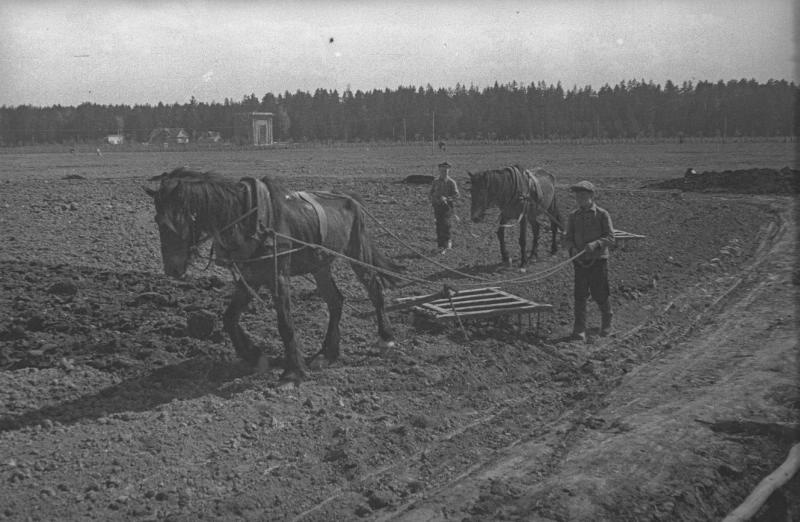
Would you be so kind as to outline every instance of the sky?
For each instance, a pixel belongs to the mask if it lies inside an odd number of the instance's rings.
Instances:
[[[325,89],[365,91],[403,86],[452,88],[458,84],[482,88],[498,84],[561,83],[565,89],[613,85],[630,80],[652,81],[656,84],[748,79],[763,83],[770,79],[798,82],[794,0],[426,0],[193,1],[149,0],[3,0],[0,4],[0,106],[76,106],[84,102],[127,105],[187,103],[192,97],[201,102],[241,101],[244,96]]]

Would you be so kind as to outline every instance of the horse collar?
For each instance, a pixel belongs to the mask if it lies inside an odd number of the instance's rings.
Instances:
[[[541,192],[541,190],[539,182],[531,171],[526,168],[523,172],[528,184],[528,190],[526,196],[530,198],[532,195],[534,200],[536,199]]]
[[[265,183],[257,179],[250,177],[246,177],[239,180],[245,190],[245,199],[246,205],[245,214],[249,214],[254,211],[255,215],[252,237],[255,239],[263,238],[272,223],[270,196],[269,190]]]

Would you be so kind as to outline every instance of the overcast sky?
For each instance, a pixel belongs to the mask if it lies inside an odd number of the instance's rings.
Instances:
[[[367,90],[410,86],[454,87],[457,83],[482,88],[495,83],[562,83],[565,89],[590,85],[595,89],[629,79],[652,81],[656,84],[741,79],[797,81],[795,15],[793,0],[548,0],[496,1],[436,0],[418,1],[386,0],[274,2],[266,1],[1,0],[0,5],[0,105],[77,105],[84,102],[104,104],[185,103],[193,96],[200,101],[242,100],[243,95],[338,89]]]

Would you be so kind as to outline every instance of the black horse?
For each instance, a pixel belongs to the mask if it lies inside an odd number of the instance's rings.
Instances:
[[[231,267],[236,279],[235,291],[223,317],[224,327],[240,357],[254,367],[264,367],[266,360],[260,347],[255,346],[239,323],[240,317],[260,286],[266,285],[272,293],[277,314],[278,328],[285,348],[285,364],[281,380],[299,380],[305,376],[306,364],[296,340],[290,305],[289,276],[312,274],[316,281],[318,292],[326,302],[329,314],[327,331],[321,350],[328,362],[336,361],[340,352],[340,322],[343,298],[332,277],[331,265],[339,252],[351,259],[352,268],[367,291],[375,308],[381,347],[385,351],[394,345],[392,328],[386,316],[383,293],[384,285],[393,285],[398,281],[391,273],[399,268],[374,247],[365,225],[365,213],[360,203],[351,196],[324,192],[289,192],[272,178],[229,180],[218,174],[180,168],[150,179],[161,181],[158,190],[144,189],[154,200],[165,274],[175,277],[183,277],[199,243],[211,238],[219,264]]]
[[[497,231],[502,261],[505,265],[512,265],[505,244],[504,230],[515,221],[519,222],[520,267],[527,265],[526,247],[527,223],[531,224],[533,231],[533,241],[531,257],[536,258],[540,231],[540,220],[549,222],[552,235],[551,254],[557,253],[558,249],[557,238],[558,230],[564,230],[561,214],[558,208],[555,190],[555,177],[544,169],[538,168],[531,172],[517,165],[474,173],[469,173],[471,197],[471,217],[474,222],[480,222],[484,218],[486,210],[491,206],[497,206],[500,210],[500,225]]]

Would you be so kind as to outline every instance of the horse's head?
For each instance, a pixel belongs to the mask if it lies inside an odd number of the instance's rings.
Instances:
[[[488,184],[487,177],[485,172],[472,173],[468,172],[470,180],[471,208],[471,217],[472,221],[477,223],[483,220],[489,203],[488,199]]]
[[[180,176],[176,175],[177,170],[171,173],[167,173],[151,178],[151,181],[160,180],[160,185],[158,189],[154,190],[148,187],[144,187],[145,192],[153,198],[156,213],[155,220],[159,230],[162,258],[165,273],[171,277],[180,278],[186,273],[193,251],[199,238],[199,232],[196,226],[196,216],[180,202]]]

